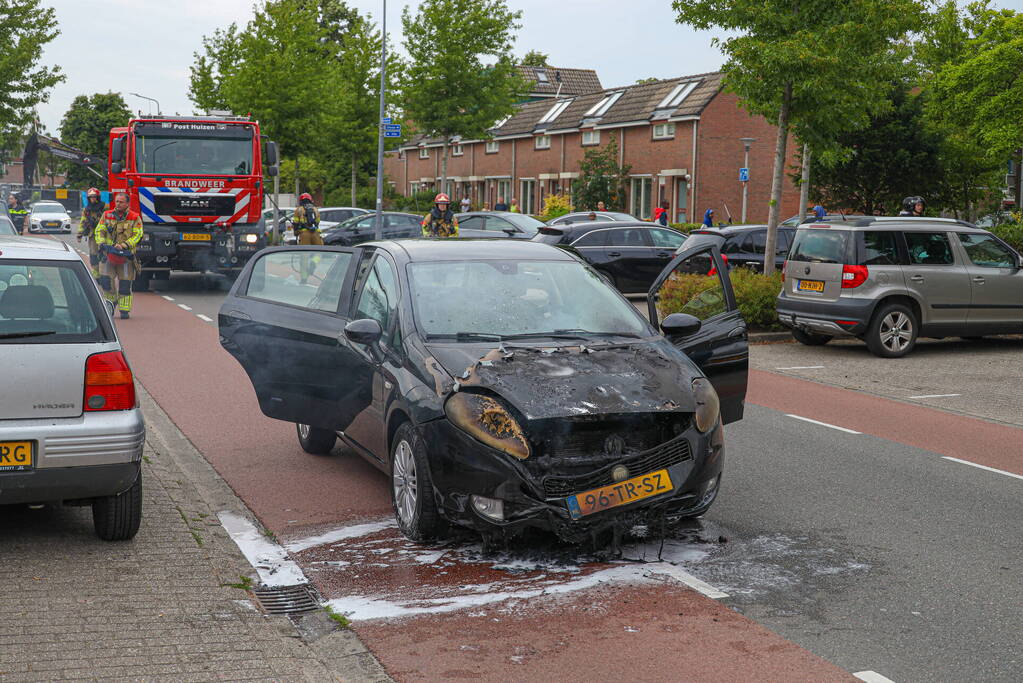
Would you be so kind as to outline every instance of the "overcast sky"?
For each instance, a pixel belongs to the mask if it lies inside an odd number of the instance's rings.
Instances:
[[[154,105],[129,93],[136,93],[157,99],[163,112],[187,114],[194,110],[187,96],[190,66],[204,36],[235,21],[243,26],[252,15],[252,0],[48,0],[55,9],[62,34],[47,46],[44,57],[47,63],[60,65],[68,79],[53,89],[48,102],[39,106],[43,125],[56,135],[61,118],[76,95],[110,91],[121,92],[132,111],[148,112]],[[515,51],[520,56],[533,49],[548,53],[552,66],[595,69],[605,87],[625,85],[647,77],[666,78],[717,70],[723,62],[721,53],[710,44],[716,32],[698,32],[675,23],[670,0],[507,0],[510,7],[523,13]],[[401,8],[419,3],[414,0],[392,0],[388,5],[388,32],[399,45]],[[349,4],[369,14],[379,23],[382,0],[348,0]],[[1023,0],[1001,0],[996,5],[1023,11]]]

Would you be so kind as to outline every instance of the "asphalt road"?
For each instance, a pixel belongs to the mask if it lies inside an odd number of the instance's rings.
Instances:
[[[139,296],[137,314],[119,326],[137,377],[268,528],[291,547],[293,555],[331,604],[356,616],[355,629],[398,678],[431,677],[522,680],[544,676],[630,675],[648,680],[725,680],[755,676],[762,680],[837,680],[845,672],[875,671],[894,681],[1023,681],[1023,535],[1023,430],[955,413],[954,403],[936,409],[908,395],[952,393],[968,384],[1005,393],[1005,400],[975,401],[966,407],[1019,422],[1019,411],[994,412],[1023,393],[1004,373],[1014,370],[1008,362],[991,362],[989,342],[955,347],[954,361],[936,349],[893,362],[875,359],[856,347],[755,346],[752,371],[747,418],[726,428],[727,457],[722,494],[705,518],[661,541],[634,540],[623,555],[648,564],[613,563],[586,551],[553,547],[546,539],[530,539],[494,554],[484,554],[471,536],[426,549],[405,543],[392,528],[386,477],[341,449],[323,459],[300,452],[292,426],[262,417],[242,369],[218,347],[214,320],[224,288],[204,289],[195,276],[175,277],[157,293]],[[714,602],[662,579],[675,567],[728,594]],[[813,371],[778,369],[819,365],[821,384],[792,376]],[[656,661],[650,669],[623,669],[623,662]],[[870,393],[838,388],[864,382]]]

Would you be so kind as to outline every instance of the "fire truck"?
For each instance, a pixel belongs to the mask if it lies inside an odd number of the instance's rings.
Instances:
[[[246,117],[216,114],[208,116],[174,117],[160,115],[130,120],[127,127],[112,128],[109,135],[108,173],[110,192],[127,192],[131,209],[141,214],[145,234],[136,251],[142,270],[135,289],[146,290],[151,279],[168,279],[171,270],[222,273],[235,276],[248,259],[268,243],[261,215],[264,197],[263,149],[265,145],[267,175],[274,176],[278,172],[277,144],[261,137],[258,123]]]

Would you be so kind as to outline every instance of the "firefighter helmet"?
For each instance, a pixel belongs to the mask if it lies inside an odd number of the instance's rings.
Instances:
[[[439,204],[443,203],[450,204],[450,199],[448,195],[444,193],[440,193],[435,196],[434,203]]]
[[[90,187],[86,193],[87,197],[95,196],[100,197],[101,193],[99,189],[94,187]]]
[[[313,199],[310,193],[304,193],[299,196],[299,201],[305,201],[307,200],[311,202]]]

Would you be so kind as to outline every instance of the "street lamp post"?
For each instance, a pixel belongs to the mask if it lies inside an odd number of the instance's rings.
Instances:
[[[744,225],[747,221],[748,189],[749,180],[743,181],[742,201],[741,220]],[[747,174],[749,169],[749,153],[751,144],[757,140],[754,138],[739,138],[744,146],[744,162],[743,167],[747,169]]]
[[[131,95],[156,103],[157,114],[159,115],[161,111],[160,103],[155,98],[151,98],[137,93],[130,93]]]
[[[374,224],[374,238],[379,241],[382,237],[383,160],[384,154],[384,130],[386,79],[386,0],[383,0],[381,40],[381,64],[378,123],[377,177],[376,190],[376,210]]]

